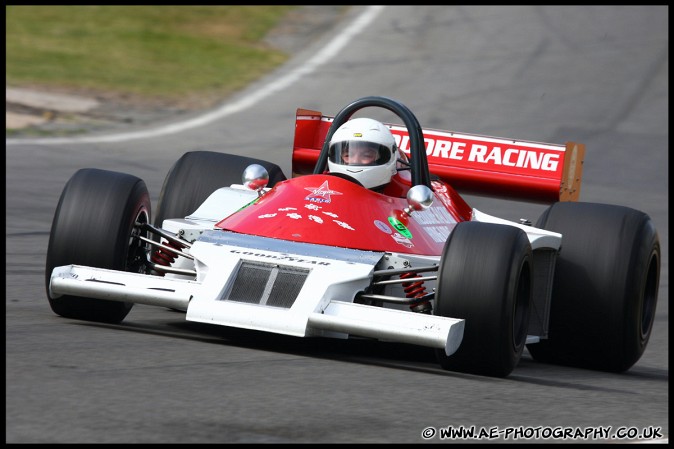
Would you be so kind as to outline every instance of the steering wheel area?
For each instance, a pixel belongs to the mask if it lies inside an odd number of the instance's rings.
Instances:
[[[431,185],[422,129],[415,115],[403,104],[390,98],[377,96],[367,96],[359,99],[344,107],[335,117],[328,131],[313,173],[322,174],[326,171],[328,158],[329,143],[335,131],[343,124],[347,122],[354,113],[367,107],[380,107],[391,111],[401,119],[407,128],[410,144],[410,157],[412,181],[412,187],[419,185],[425,185],[430,189]],[[357,181],[355,179],[348,180]]]
[[[338,173],[328,172],[324,174],[328,175],[338,177],[349,181],[354,183],[359,186],[365,188],[363,184],[357,179],[354,177],[347,174],[342,173]]]

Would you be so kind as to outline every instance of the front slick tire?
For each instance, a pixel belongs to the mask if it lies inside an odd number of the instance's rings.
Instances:
[[[435,313],[441,316],[465,319],[464,335],[458,350],[448,357],[441,348],[435,352],[443,369],[496,377],[507,377],[519,361],[526,342],[530,312],[532,289],[532,251],[528,238],[522,230],[512,226],[477,222],[462,222],[455,227],[445,245],[439,269],[436,296]]]
[[[534,359],[538,361],[611,372],[621,372],[630,368],[643,354],[650,336],[655,315],[660,271],[660,247],[658,235],[650,217],[642,212],[627,207],[592,203],[555,203],[543,212],[536,226],[562,234],[561,250],[557,260],[553,284],[549,329],[549,338],[538,343],[528,345],[528,349]]]
[[[130,303],[65,295],[55,298],[50,297],[49,287],[51,274],[55,267],[72,264],[124,271],[143,272],[145,259],[145,245],[138,239],[132,238],[132,234],[142,234],[134,227],[135,222],[148,223],[151,215],[149,194],[144,181],[132,175],[96,169],[81,169],[73,175],[64,188],[54,215],[47,252],[45,278],[48,300],[53,312],[66,318],[113,323],[122,321],[133,307]]]

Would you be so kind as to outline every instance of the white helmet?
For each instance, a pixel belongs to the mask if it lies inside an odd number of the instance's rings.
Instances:
[[[390,182],[391,177],[396,173],[396,165],[398,152],[395,140],[388,127],[378,121],[367,118],[356,118],[346,122],[337,129],[333,135],[329,144],[328,161],[328,168],[331,173],[341,173],[354,177],[367,188],[372,189],[380,187]]]

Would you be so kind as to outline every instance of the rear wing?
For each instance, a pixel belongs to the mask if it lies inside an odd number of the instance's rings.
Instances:
[[[536,202],[549,203],[560,201],[575,201],[579,199],[585,148],[584,144],[568,142],[564,145],[524,141],[430,129],[423,129],[424,139],[430,174],[437,176],[456,190],[465,193]],[[313,173],[326,136],[334,118],[313,110],[297,109],[292,162],[292,177]],[[405,126],[388,124],[400,149],[410,156],[409,136]]]

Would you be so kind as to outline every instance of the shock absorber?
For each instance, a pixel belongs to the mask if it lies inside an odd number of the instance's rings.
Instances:
[[[415,278],[420,276],[412,272],[408,272],[400,275],[400,279],[410,279],[410,282],[401,283],[407,298],[419,298],[425,296],[427,293],[426,289],[424,285],[424,281],[411,281]],[[432,307],[429,301],[424,301],[410,305],[410,310],[414,312],[430,314],[432,310]]]
[[[158,265],[167,266],[171,266],[175,261],[177,257],[175,253],[169,250],[160,247],[151,255],[151,261]],[[186,246],[170,241],[166,241],[163,245],[173,248],[179,252]],[[164,276],[164,272],[157,272],[156,274],[160,276]]]

